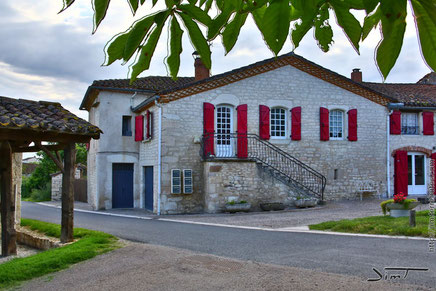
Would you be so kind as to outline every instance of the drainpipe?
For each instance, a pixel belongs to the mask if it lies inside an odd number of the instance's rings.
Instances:
[[[134,99],[137,94],[137,92],[136,90],[132,96],[131,96],[130,100],[131,106],[132,109],[134,104]]]
[[[387,168],[387,198],[389,198],[391,197],[390,186],[390,116],[393,112],[393,110],[389,110],[391,111],[388,111],[387,122],[387,154],[386,158]]]
[[[158,199],[157,214],[161,216],[161,157],[162,137],[162,106],[158,101],[156,98],[155,103],[155,104],[158,108],[158,186]]]

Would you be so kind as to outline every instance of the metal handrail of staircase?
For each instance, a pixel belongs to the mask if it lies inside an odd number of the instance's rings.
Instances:
[[[262,139],[257,134],[219,133],[211,133],[202,135],[200,154],[204,160],[228,159],[233,160],[251,160],[259,163],[281,177],[285,179],[288,183],[307,191],[323,200],[324,192],[326,185],[326,180],[325,176],[272,143]]]

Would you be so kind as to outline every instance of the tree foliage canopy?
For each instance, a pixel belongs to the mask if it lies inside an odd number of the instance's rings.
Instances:
[[[402,46],[406,25],[407,5],[409,1],[414,18],[422,56],[429,67],[436,70],[436,0],[231,0],[149,0],[154,7],[157,3],[165,2],[165,9],[147,15],[133,23],[129,29],[113,37],[106,47],[106,66],[117,60],[127,63],[136,54],[131,69],[131,83],[135,80],[140,73],[148,69],[164,26],[169,25],[168,55],[166,62],[171,76],[175,79],[179,71],[183,32],[187,33],[194,47],[207,67],[211,67],[211,54],[209,42],[220,36],[226,53],[231,51],[248,16],[252,16],[268,47],[275,55],[279,53],[289,35],[295,49],[310,29],[314,28],[314,36],[320,49],[324,52],[328,52],[333,42],[333,31],[329,21],[330,14],[334,15],[339,25],[358,54],[361,45],[372,29],[381,26],[382,38],[376,48],[376,63],[384,78],[388,76],[398,57]],[[92,0],[94,11],[94,32],[104,19],[111,0]],[[134,16],[140,6],[145,4],[146,0],[127,0]],[[362,25],[352,12],[361,11],[366,15]],[[73,4],[76,0],[63,0],[63,11]],[[206,33],[202,32],[199,25],[206,27]]]

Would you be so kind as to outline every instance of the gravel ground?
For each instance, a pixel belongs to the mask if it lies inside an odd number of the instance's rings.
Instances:
[[[20,289],[25,290],[159,290],[378,290],[433,290],[425,287],[413,285],[406,285],[407,279],[396,282],[385,281],[369,282],[364,278],[334,274],[298,268],[235,260],[178,249],[129,242],[126,247],[73,266],[66,270],[27,282]]]
[[[16,255],[5,257],[0,256],[0,264],[13,259],[16,258],[26,257],[37,253],[40,251],[29,247],[26,247],[28,246],[18,244],[17,247],[17,255]],[[0,246],[1,244],[1,239],[0,241]]]

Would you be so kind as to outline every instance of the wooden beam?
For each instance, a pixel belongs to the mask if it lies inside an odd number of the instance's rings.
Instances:
[[[14,152],[37,152],[41,150],[38,146],[21,147],[21,146],[19,147],[13,147],[12,150]],[[61,150],[65,148],[65,144],[64,144],[58,143],[60,144],[50,145],[44,145],[47,150],[52,151],[57,151]]]
[[[45,152],[54,162],[62,173],[64,173],[64,166],[59,158],[58,154],[57,155],[58,157],[57,157],[44,145],[43,145],[39,142],[35,142],[35,146],[39,148],[41,150]]]
[[[50,132],[38,130],[18,129],[14,129],[0,128],[0,141],[2,140],[27,141],[52,142],[69,143],[73,142],[80,143],[88,143],[91,138],[98,139],[100,134],[81,135],[59,132]]]
[[[13,191],[12,172],[12,152],[10,144],[8,141],[0,142],[0,174],[1,210],[1,218],[2,250],[2,256],[9,256],[17,253],[15,222],[15,192]]]
[[[73,228],[74,224],[73,220],[74,216],[74,190],[73,186],[74,174],[75,157],[76,153],[75,147],[75,143],[69,143],[64,149],[64,171],[62,179],[62,206],[61,229],[61,242],[65,243],[73,241]]]

